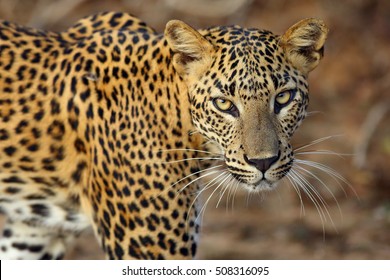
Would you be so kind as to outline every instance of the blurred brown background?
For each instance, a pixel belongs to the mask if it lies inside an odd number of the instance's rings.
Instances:
[[[39,28],[57,31],[64,30],[80,18],[101,11],[122,11],[137,15],[161,33],[168,19],[181,19],[198,28],[214,25],[238,24],[243,26],[268,29],[279,35],[299,19],[310,17],[325,19],[331,30],[326,47],[324,60],[310,76],[311,96],[310,109],[311,113],[293,139],[296,145],[306,144],[321,137],[332,135],[338,136],[309,148],[319,150],[331,150],[345,155],[341,157],[332,155],[322,155],[309,158],[332,167],[350,182],[351,187],[341,182],[341,186],[330,176],[318,170],[312,169],[330,189],[334,197],[318,181],[308,178],[326,200],[328,210],[333,222],[328,218],[323,224],[313,203],[307,198],[303,198],[305,212],[302,216],[300,199],[287,180],[274,192],[261,197],[240,193],[236,194],[234,203],[223,198],[217,209],[218,194],[209,204],[203,220],[203,229],[198,257],[202,259],[390,259],[390,79],[390,1],[384,0],[324,0],[320,1],[300,0],[293,1],[281,0],[161,0],[116,0],[104,1],[82,0],[0,0],[0,18]],[[97,259],[104,258],[91,234],[87,231],[66,258]]]

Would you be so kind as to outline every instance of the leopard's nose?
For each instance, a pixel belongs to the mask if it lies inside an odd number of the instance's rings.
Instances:
[[[249,164],[256,167],[257,169],[263,173],[265,173],[270,167],[273,164],[279,159],[280,153],[278,155],[270,157],[264,158],[248,158],[245,154],[244,157],[245,161]]]

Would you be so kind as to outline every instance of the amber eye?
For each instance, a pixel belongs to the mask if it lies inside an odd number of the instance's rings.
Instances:
[[[274,107],[275,113],[279,113],[281,109],[289,104],[293,99],[295,95],[295,90],[288,90],[290,91],[285,91],[280,93],[276,95],[275,100],[275,105]]]
[[[234,104],[229,100],[222,98],[215,98],[214,100],[213,98],[213,103],[216,108],[222,112],[228,113],[236,117],[238,116],[238,110]]]
[[[291,93],[290,91],[286,91],[281,93],[280,93],[276,96],[275,100],[278,104],[283,106],[284,105],[288,105],[286,104],[290,101],[291,97]]]
[[[275,104],[274,109],[276,114],[278,114],[282,108],[288,105],[294,99],[296,90],[288,90],[277,94],[275,98]]]
[[[216,98],[215,100],[214,98],[214,103],[217,108],[222,111],[227,111],[231,109],[233,105],[234,104],[230,101],[222,98]]]

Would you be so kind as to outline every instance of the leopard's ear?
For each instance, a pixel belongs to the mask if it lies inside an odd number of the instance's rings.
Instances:
[[[302,20],[290,27],[281,37],[279,44],[283,49],[287,58],[295,68],[301,71],[305,76],[318,65],[324,53],[324,44],[326,40],[328,32],[328,29],[322,20],[310,18]]]
[[[178,20],[172,20],[167,23],[165,30],[165,36],[169,46],[172,50],[174,52],[173,61],[174,66],[177,72],[182,76],[190,73],[193,74],[199,73],[211,60],[212,52],[214,48],[212,44],[197,31],[183,22]]]

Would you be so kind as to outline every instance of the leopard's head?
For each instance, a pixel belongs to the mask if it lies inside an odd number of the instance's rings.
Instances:
[[[165,33],[169,46],[174,51],[173,66],[186,83],[188,88],[193,123],[200,133],[217,144],[224,159],[224,166],[234,180],[239,181],[241,185],[250,190],[259,190],[270,189],[287,174],[293,164],[294,156],[290,139],[306,115],[306,110],[308,103],[308,89],[307,76],[318,64],[322,57],[328,30],[322,20],[312,19],[305,19],[290,27],[282,36],[275,35],[268,31],[242,28],[238,26],[218,27],[198,32],[181,21],[170,21],[167,25]]]

